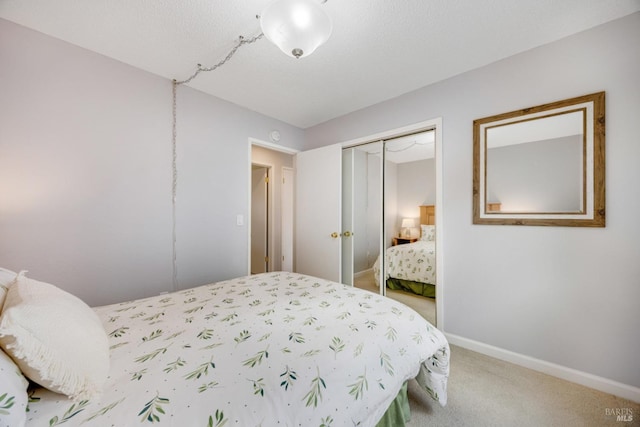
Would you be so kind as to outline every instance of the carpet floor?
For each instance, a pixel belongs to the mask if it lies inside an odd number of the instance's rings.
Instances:
[[[436,426],[441,427],[488,426],[557,427],[573,427],[640,426],[640,404],[475,352],[452,345],[447,405],[442,407],[419,388],[415,380],[409,382],[408,391],[412,418],[408,427]],[[387,296],[409,305],[435,326],[435,300],[399,291],[387,290]],[[372,273],[367,272],[357,275],[354,286],[378,293],[378,289]],[[625,414],[626,418],[618,420],[618,415]]]
[[[569,427],[640,426],[640,405],[624,399],[490,357],[456,346],[451,346],[451,361],[447,405],[442,407],[419,388],[415,380],[409,382],[408,392],[412,418],[407,426],[413,427],[434,426],[443,427],[482,426]],[[617,421],[616,409],[620,413],[632,414],[626,421]]]

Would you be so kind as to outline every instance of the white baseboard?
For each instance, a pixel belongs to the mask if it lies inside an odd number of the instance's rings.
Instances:
[[[630,400],[640,404],[640,388],[618,382],[591,374],[524,355],[476,341],[452,334],[444,333],[449,343],[455,345],[489,356],[521,366],[594,389]]]

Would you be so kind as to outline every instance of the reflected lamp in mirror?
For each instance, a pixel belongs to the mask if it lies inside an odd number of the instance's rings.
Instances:
[[[415,220],[412,218],[404,218],[402,221],[401,226],[402,230],[402,234],[400,237],[410,238],[412,234],[412,230],[415,226]]]
[[[474,121],[473,224],[576,226],[605,227],[605,95],[603,91],[593,94],[479,119]]]

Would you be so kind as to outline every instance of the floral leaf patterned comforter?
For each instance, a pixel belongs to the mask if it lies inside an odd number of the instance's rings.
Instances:
[[[95,308],[109,336],[111,347],[111,367],[107,386],[99,400],[74,402],[44,389],[35,389],[30,398],[27,426],[131,426],[152,424],[162,426],[314,426],[375,425],[407,379],[416,377],[425,391],[442,404],[446,404],[446,384],[449,366],[449,347],[443,335],[411,309],[395,301],[364,291],[321,279],[294,273],[276,272],[235,279],[150,298]]]
[[[389,278],[395,278],[431,284],[436,284],[435,251],[435,241],[422,241],[420,240],[412,243],[393,246],[387,249],[385,258],[386,262],[385,280]],[[379,276],[380,267],[378,258],[373,266],[376,280]]]

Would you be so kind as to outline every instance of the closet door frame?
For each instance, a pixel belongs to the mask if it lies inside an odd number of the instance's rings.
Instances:
[[[443,258],[444,238],[444,217],[443,213],[444,209],[443,198],[443,158],[442,135],[442,117],[436,118],[393,129],[347,141],[341,142],[342,148],[347,148],[372,142],[395,138],[424,131],[435,130],[435,158],[436,192],[436,258],[436,327],[440,330],[444,330],[444,302],[446,295],[444,291],[445,274]],[[382,250],[381,254],[385,252],[382,244]],[[381,263],[382,271],[385,263]],[[385,285],[381,282],[381,288]]]

